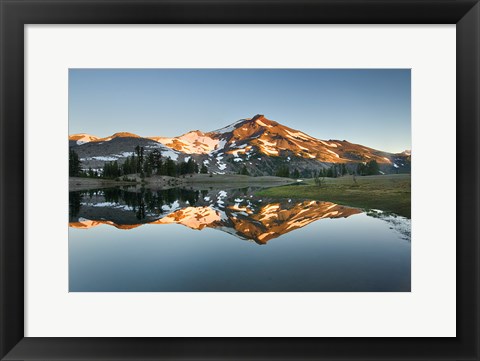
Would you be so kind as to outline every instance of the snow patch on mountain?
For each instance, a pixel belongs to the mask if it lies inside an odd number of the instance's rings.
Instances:
[[[213,131],[212,133],[222,134],[226,133],[231,132],[236,129],[238,125],[249,119],[241,119],[227,126]]]
[[[170,206],[166,205],[164,205],[161,207],[163,211],[167,211],[171,212],[176,210],[180,208],[180,205],[178,201],[173,202]]]
[[[221,140],[220,140],[214,150],[219,151],[219,150],[223,150],[227,142],[227,141],[223,139]]]
[[[207,154],[216,149],[218,149],[219,139],[213,138],[211,136],[207,135],[200,131],[196,130],[184,134],[178,137],[168,138],[170,137],[153,137],[147,138],[163,144],[168,147],[188,154]]]
[[[96,156],[91,158],[95,160],[106,161],[114,161],[118,159],[117,157],[113,156]]]
[[[168,151],[162,151],[162,156],[164,157],[168,157],[173,160],[176,161],[177,161],[178,157],[178,153],[172,150]]]
[[[74,141],[76,141],[77,145],[79,145],[87,143],[99,139],[98,137],[84,133],[78,133],[80,134],[76,134],[69,136],[69,140]]]
[[[340,158],[340,156],[336,153],[335,152],[328,149],[326,149],[326,151],[332,154],[333,154],[338,158]]]
[[[316,139],[302,132],[296,131],[298,132],[293,132],[287,129],[285,129],[285,133],[286,132],[291,136],[295,138],[299,138],[305,140],[314,140]]]
[[[268,154],[269,155],[273,155],[277,156],[279,153],[278,149],[277,151],[276,143],[273,143],[261,138],[260,138],[257,140],[263,144],[260,144],[259,146],[260,150],[264,153]]]
[[[258,125],[270,128],[272,128],[272,125],[268,125],[264,123],[260,120],[256,119],[258,120],[255,121]]]

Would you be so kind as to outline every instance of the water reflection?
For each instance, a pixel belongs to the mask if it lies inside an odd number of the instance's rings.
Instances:
[[[332,203],[307,200],[277,200],[255,197],[255,188],[192,190],[180,189],[158,190],[127,188],[70,192],[69,271],[69,292],[143,291],[148,292],[218,292],[239,291],[325,292],[410,291],[410,219],[376,210],[365,211]],[[267,247],[252,247],[256,243]]]
[[[135,190],[113,188],[78,192],[70,192],[70,228],[87,229],[101,225],[107,225],[126,230],[135,228],[145,224],[163,225],[168,224],[179,224],[195,230],[210,228],[223,231],[245,240],[252,240],[259,244],[265,244],[272,239],[305,226],[320,219],[346,218],[363,212],[359,209],[347,207],[329,202],[312,201],[272,200],[258,198],[254,196],[255,189],[248,188],[229,190],[190,190],[179,188],[160,190],[139,189]],[[396,228],[409,241],[409,225],[405,225],[403,217],[398,218],[394,215],[386,214],[380,211],[370,211],[366,214],[392,223],[392,229]]]

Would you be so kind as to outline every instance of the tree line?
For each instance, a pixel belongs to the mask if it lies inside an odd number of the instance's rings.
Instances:
[[[174,177],[190,174],[199,173],[200,169],[198,164],[191,156],[188,161],[176,162],[169,157],[163,158],[161,152],[157,149],[145,154],[144,148],[137,145],[132,155],[127,157],[122,165],[117,162],[119,161],[108,162],[104,164],[103,173],[103,177],[108,178],[115,178],[125,176],[131,174],[140,174],[140,177],[149,177],[153,175],[164,175]]]
[[[176,177],[188,174],[199,173],[205,173],[209,172],[205,165],[200,168],[198,164],[191,156],[188,161],[176,162],[169,157],[163,158],[161,152],[157,149],[146,154],[144,148],[137,145],[133,151],[131,156],[126,157],[125,161],[121,164],[117,161],[106,162],[100,171],[90,169],[86,170],[82,170],[81,163],[77,153],[71,148],[69,152],[69,176],[92,177],[100,177],[113,179],[131,174],[138,174],[142,177],[149,177],[153,175],[163,175]]]
[[[323,168],[319,170],[306,170],[302,171],[303,176],[318,178],[335,178],[351,174],[363,176],[370,175],[376,175],[380,174],[379,164],[374,160],[364,163],[353,164],[348,167],[345,163],[334,164],[327,168]],[[292,172],[288,165],[281,165],[276,169],[275,176],[282,177],[299,178],[301,175],[296,167]]]
[[[138,145],[134,148],[131,156],[128,156],[122,164],[117,161],[105,162],[103,167],[100,171],[89,168],[88,170],[82,170],[81,162],[77,153],[72,149],[69,150],[69,176],[100,177],[113,179],[126,176],[130,174],[139,174],[142,178],[154,175],[164,175],[174,177],[197,173],[208,174],[208,169],[204,163],[200,168],[198,164],[191,156],[187,161],[175,162],[169,157],[164,158],[159,150],[155,149],[147,154],[143,148]],[[276,170],[274,176],[298,179],[301,175],[306,176],[313,176],[313,178],[335,178],[349,174],[353,174],[363,176],[380,174],[379,164],[374,160],[364,163],[353,164],[348,167],[343,163],[330,165],[330,167],[312,171],[302,171],[302,175],[295,167],[292,171],[288,165],[280,165]],[[246,175],[251,175],[244,164],[237,174]]]
[[[369,175],[376,175],[380,174],[380,171],[378,163],[374,160],[372,160],[368,162],[364,164],[365,163],[360,163],[357,165],[356,172],[357,174],[362,176]]]

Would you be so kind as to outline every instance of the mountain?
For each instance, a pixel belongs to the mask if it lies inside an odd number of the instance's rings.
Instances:
[[[325,141],[317,139],[297,130],[290,128],[268,119],[261,115],[256,115],[255,117],[241,120],[227,127],[207,133],[196,131],[189,132],[179,137],[171,138],[153,137],[149,138],[181,152],[191,154],[205,154],[221,151],[239,157],[251,155],[254,151],[267,156],[292,156],[309,159],[315,159],[322,162],[333,163],[343,163],[351,161],[359,161],[367,159],[374,159],[380,163],[391,163],[391,159],[387,158],[388,153],[377,151],[371,148],[343,141],[333,140]]]
[[[213,151],[218,149],[220,142],[218,138],[202,132],[198,130],[195,130],[182,135],[178,137],[171,138],[165,137],[150,137],[148,138],[163,144],[168,147],[181,152],[188,154],[207,154]]]
[[[93,142],[102,142],[109,141],[113,139],[120,138],[141,138],[141,137],[135,134],[127,132],[117,132],[111,136],[103,138],[98,138]]]
[[[84,133],[80,133],[78,134],[74,134],[69,136],[69,141],[76,143],[78,145],[79,145],[100,139],[98,137]]]
[[[101,138],[90,136],[76,139],[77,134],[69,138],[76,141],[72,146],[79,155],[85,168],[91,167],[97,168],[102,166],[101,161],[117,160],[121,163],[133,150],[136,145],[142,146],[148,151],[159,149],[164,157],[170,156],[173,160],[182,161],[191,157],[199,163],[206,165],[209,171],[215,173],[236,173],[245,166],[251,175],[270,175],[275,173],[279,166],[287,164],[291,169],[295,168],[304,173],[329,167],[333,164],[344,164],[349,167],[361,162],[376,161],[383,172],[410,172],[410,152],[390,153],[342,140],[320,140],[300,131],[268,119],[263,115],[258,114],[251,118],[242,119],[226,127],[205,133],[199,130],[194,130],[177,137],[163,137],[159,136],[143,137],[129,133],[117,133],[109,137]],[[115,147],[109,146],[110,142],[115,142]]]
[[[87,143],[75,144],[69,146],[76,151],[80,158],[84,169],[92,168],[93,169],[100,169],[104,166],[105,162],[117,161],[121,163],[129,156],[133,155],[136,145],[143,147],[148,152],[154,149],[158,149],[164,157],[169,157],[177,162],[180,153],[155,141],[129,133],[124,132],[122,133],[117,133],[109,137],[96,139]],[[183,154],[182,160],[185,156]]]

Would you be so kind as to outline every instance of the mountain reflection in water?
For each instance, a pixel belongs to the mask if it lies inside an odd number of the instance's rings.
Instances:
[[[127,230],[146,224],[158,225],[179,224],[195,230],[210,228],[223,231],[245,240],[252,240],[259,244],[265,244],[270,240],[324,218],[345,218],[363,212],[358,209],[343,206],[329,202],[312,201],[272,200],[258,198],[253,195],[254,189],[249,188],[230,190],[209,190],[197,191],[176,188],[167,190],[144,190],[130,191],[122,189],[109,189],[70,193],[70,228],[87,229],[101,225],[108,225]]]
[[[305,200],[257,198],[253,188],[192,190],[181,189],[157,190],[131,187],[70,193],[69,246],[69,292],[409,292],[411,288],[411,268],[410,219],[377,210],[362,210],[327,202]]]

